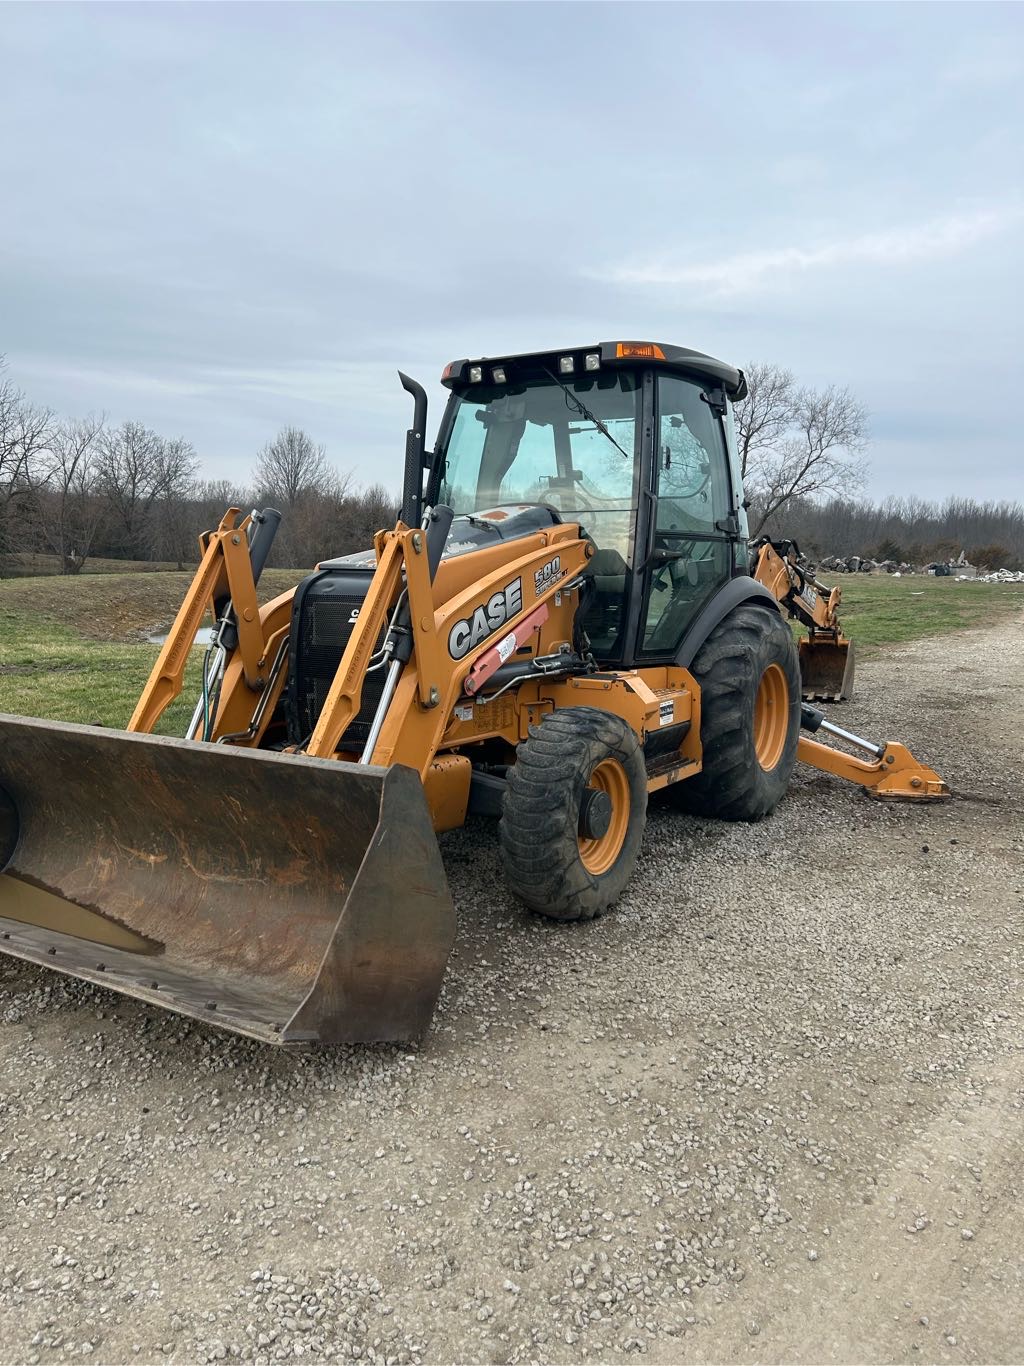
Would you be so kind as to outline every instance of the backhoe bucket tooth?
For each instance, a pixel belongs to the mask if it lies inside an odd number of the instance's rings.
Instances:
[[[430,1021],[454,937],[454,911],[419,775],[405,767],[380,768],[0,715],[0,950],[245,1035],[280,1044],[407,1040],[420,1036]]]
[[[855,660],[853,643],[843,637],[838,641],[811,640],[806,638],[799,641],[799,659],[802,682],[802,696],[805,701],[823,700],[828,701],[850,700],[854,691]]]

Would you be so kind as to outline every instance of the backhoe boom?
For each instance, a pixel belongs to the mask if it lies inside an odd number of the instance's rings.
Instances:
[[[798,643],[804,700],[845,700],[852,697],[854,682],[854,653],[852,644],[843,634],[837,614],[842,592],[838,586],[829,589],[800,565],[798,548],[793,540],[776,542],[764,538],[755,545],[756,556],[751,571],[753,577],[773,594],[791,617],[806,628],[807,636]]]

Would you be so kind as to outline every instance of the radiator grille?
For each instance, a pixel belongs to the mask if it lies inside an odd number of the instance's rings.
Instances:
[[[362,606],[364,585],[355,582],[340,592],[330,575],[312,581],[298,603],[299,622],[293,624],[289,716],[289,739],[297,744],[305,740],[315,727],[355,623],[355,615]],[[360,712],[342,738],[341,749],[362,747],[382,692],[385,670],[378,670],[367,675],[363,687]]]

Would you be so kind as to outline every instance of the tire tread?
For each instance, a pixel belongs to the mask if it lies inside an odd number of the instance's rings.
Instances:
[[[513,892],[533,910],[559,920],[590,919],[600,914],[619,897],[634,868],[646,819],[646,770],[638,738],[625,721],[615,714],[588,707],[573,707],[551,713],[529,730],[528,738],[520,743],[510,774],[498,830],[506,876]],[[631,819],[623,849],[612,868],[600,876],[592,875],[581,861],[577,836],[578,814],[583,790],[594,767],[607,757],[616,757],[628,774],[631,794]]]

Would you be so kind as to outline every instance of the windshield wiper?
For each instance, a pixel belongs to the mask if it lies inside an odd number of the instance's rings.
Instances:
[[[491,531],[500,536],[502,535],[499,527],[492,522],[489,522],[484,519],[471,514],[462,514],[470,524],[486,530]]]
[[[547,372],[563,391],[567,400],[584,419],[592,423],[619,451],[626,460],[632,459],[612,434],[604,422],[600,419],[587,408],[572,390],[565,385],[555,372],[549,369]]]

